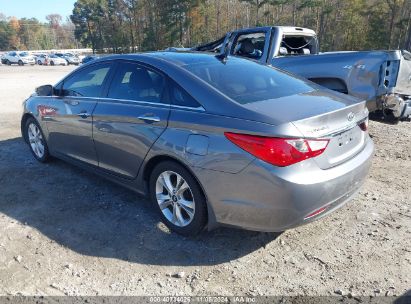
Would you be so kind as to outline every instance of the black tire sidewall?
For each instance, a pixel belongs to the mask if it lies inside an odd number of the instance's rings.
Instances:
[[[149,181],[149,195],[152,202],[154,204],[160,215],[164,224],[171,230],[185,236],[194,236],[200,233],[204,228],[207,222],[207,213],[206,200],[197,181],[190,172],[178,163],[171,161],[165,161],[158,164],[151,173]],[[163,214],[158,204],[156,196],[156,182],[159,175],[167,170],[176,172],[185,179],[191,189],[195,204],[195,213],[191,223],[184,227],[177,226],[170,222]]]
[[[39,162],[43,162],[43,163],[48,161],[50,157],[48,148],[46,140],[43,132],[40,126],[37,121],[33,118],[28,118],[25,124],[25,138],[28,143],[30,150],[33,155]],[[44,153],[43,157],[39,158],[35,153],[32,148],[29,142],[28,132],[28,128],[31,123],[35,124],[39,129],[41,133],[43,140],[44,149]]]

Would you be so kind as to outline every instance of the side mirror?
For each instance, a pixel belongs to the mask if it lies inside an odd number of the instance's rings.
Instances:
[[[44,86],[37,87],[36,90],[35,90],[38,96],[52,96],[54,90],[52,85],[42,85]]]

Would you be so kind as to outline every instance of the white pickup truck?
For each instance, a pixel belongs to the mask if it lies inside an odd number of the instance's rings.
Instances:
[[[396,123],[400,121],[410,121],[411,115],[411,54],[406,51],[395,50],[385,51],[366,51],[332,52],[320,53],[316,33],[312,30],[298,27],[274,26],[235,30],[226,34],[226,36],[216,41],[189,49],[193,51],[217,52],[222,59],[231,56],[240,56],[279,68],[301,76],[328,88],[343,93],[352,95],[367,101],[367,105],[370,112],[370,118],[390,123]]]

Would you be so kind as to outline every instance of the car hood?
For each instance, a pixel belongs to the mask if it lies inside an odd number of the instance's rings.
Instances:
[[[364,101],[361,101],[353,97],[327,90],[315,90],[308,92],[282,97],[275,99],[265,100],[242,105],[247,109],[259,115],[261,120],[267,123],[278,124],[297,121],[309,118],[323,115],[327,113],[335,112],[357,104],[364,104]]]

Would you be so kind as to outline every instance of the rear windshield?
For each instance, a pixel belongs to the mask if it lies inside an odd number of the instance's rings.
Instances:
[[[238,60],[230,57],[225,63],[219,61],[203,63],[197,63],[183,66],[184,68],[191,72],[233,100],[241,104],[244,104],[273,99],[313,91],[317,89],[314,85],[301,79],[295,78],[285,73],[270,67],[246,60]]]

